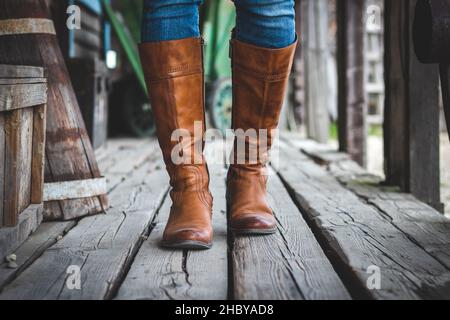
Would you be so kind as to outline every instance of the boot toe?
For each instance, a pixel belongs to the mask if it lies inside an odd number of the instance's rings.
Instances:
[[[232,218],[231,225],[233,232],[239,234],[270,234],[276,232],[276,223],[275,219],[272,215],[264,214],[243,214],[238,217]]]
[[[211,233],[207,230],[205,230],[190,228],[188,229],[183,229],[168,233],[164,235],[161,244],[166,247],[185,249],[207,249],[211,247]]]

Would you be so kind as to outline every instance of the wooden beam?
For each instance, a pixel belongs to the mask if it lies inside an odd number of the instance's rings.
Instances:
[[[43,202],[44,177],[45,155],[45,142],[46,120],[46,104],[43,104],[35,108],[34,112],[33,123],[33,146],[32,151],[33,155],[32,159],[31,182],[31,203],[39,204]]]
[[[19,208],[20,179],[19,168],[20,162],[19,155],[21,136],[21,125],[23,108],[8,113],[5,118],[5,151],[4,149],[5,160],[4,183],[5,183],[4,196],[4,209],[3,226],[8,227],[12,227],[16,226],[18,222]]]
[[[385,152],[385,169],[388,184],[400,186],[403,191],[410,192],[418,198],[442,212],[443,208],[440,199],[439,141],[438,74],[437,66],[421,64],[415,56],[411,34],[415,7],[417,0],[403,0],[393,1],[385,0],[385,6],[386,17],[385,22],[385,68],[386,98],[384,132]]]
[[[442,93],[443,105],[446,122],[448,134],[450,139],[450,65],[449,63],[445,63],[440,65],[440,74]]]
[[[355,0],[337,0],[338,39],[337,51],[338,67],[338,129],[340,150],[349,153],[353,159],[361,165],[366,165],[366,138],[367,134],[366,121],[366,101],[364,83],[364,30],[363,17],[365,10],[365,1]]]

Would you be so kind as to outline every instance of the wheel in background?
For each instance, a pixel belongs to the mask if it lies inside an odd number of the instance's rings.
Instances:
[[[208,91],[208,101],[209,115],[212,126],[220,130],[225,134],[226,130],[231,128],[232,104],[232,82],[231,78],[223,78],[215,81],[213,83]]]
[[[154,119],[150,104],[147,97],[140,87],[137,82],[134,80],[122,81],[116,85],[112,103],[113,105],[113,111],[110,116],[114,118],[113,127],[114,134],[129,134],[135,137],[148,137],[154,135],[156,131],[156,128]]]

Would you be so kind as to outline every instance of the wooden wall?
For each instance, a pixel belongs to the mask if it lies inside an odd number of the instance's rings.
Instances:
[[[418,61],[414,52],[411,33],[415,7],[417,0],[386,0],[385,39],[385,74],[386,94],[384,131],[385,153],[385,168],[388,184],[400,186],[402,190],[410,192],[423,201],[442,211],[442,205],[440,201],[439,135],[438,70],[437,66],[423,64]]]

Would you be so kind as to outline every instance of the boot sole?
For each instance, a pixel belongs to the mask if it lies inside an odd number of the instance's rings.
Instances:
[[[243,236],[241,235],[248,236],[269,235],[277,233],[277,228],[269,229],[233,229],[232,227],[231,232],[232,232],[234,236]]]
[[[160,242],[160,246],[166,248],[173,249],[194,250],[206,250],[211,249],[212,245],[212,243],[206,243],[198,241],[188,240],[184,241],[170,242],[162,241]]]

